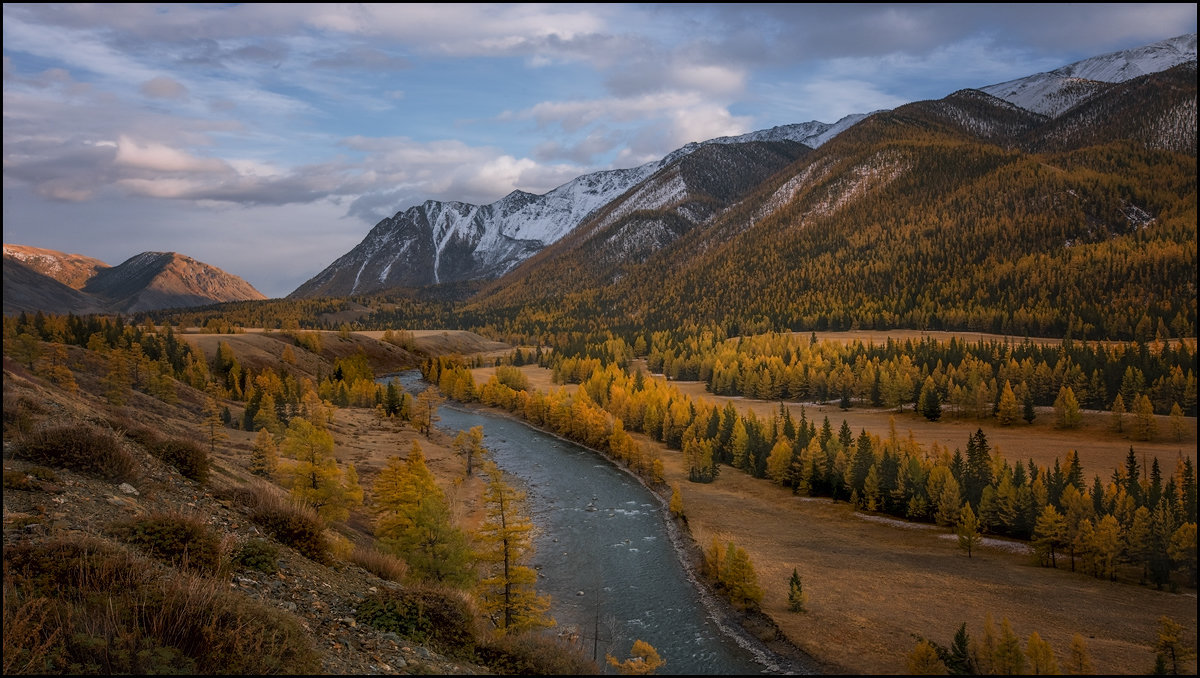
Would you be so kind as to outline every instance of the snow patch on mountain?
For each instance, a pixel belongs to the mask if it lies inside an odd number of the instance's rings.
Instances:
[[[895,180],[911,168],[911,163],[897,152],[888,151],[878,153],[852,170],[845,179],[836,181],[830,186],[826,197],[811,208],[805,216],[819,217],[831,214],[850,202],[864,195],[871,190],[879,188]]]
[[[1182,63],[1196,60],[1196,33],[1191,33],[1133,49],[1115,52],[1079,61],[1055,70],[980,88],[985,92],[1028,110],[1052,117],[1056,117],[1106,88],[1106,83],[1118,83],[1152,73],[1160,72]]]

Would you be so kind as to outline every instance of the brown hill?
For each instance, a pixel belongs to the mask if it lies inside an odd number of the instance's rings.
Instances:
[[[40,311],[79,315],[105,312],[104,301],[86,294],[36,270],[17,258],[9,257],[6,250],[3,268],[3,311],[5,315]]]
[[[253,433],[227,427],[212,451],[199,433],[207,394],[171,379],[171,397],[165,399],[132,389],[123,405],[113,405],[106,396],[104,356],[77,346],[64,346],[71,387],[60,371],[49,381],[4,356],[4,673],[77,672],[80,658],[94,662],[93,671],[201,673],[214,666],[231,673],[414,674],[484,674],[498,669],[478,664],[473,641],[488,642],[472,628],[457,629],[444,624],[419,639],[414,631],[368,624],[367,607],[372,600],[415,596],[423,605],[443,601],[452,608],[459,596],[405,578],[403,565],[374,550],[369,509],[356,509],[350,520],[324,531],[325,555],[319,558],[300,541],[280,536],[258,516],[284,491],[248,473]],[[435,479],[469,505],[482,491],[482,479],[453,483],[462,467],[449,437],[435,431],[427,437],[399,423],[379,422],[370,410],[341,409],[329,425],[341,463],[354,462],[367,489],[389,457],[419,441]],[[383,361],[399,349],[359,334],[347,339],[325,336],[321,351],[301,354],[297,366],[275,361],[274,368],[332,372],[332,360],[346,350],[369,350]],[[226,335],[243,365],[255,363],[254,353],[282,343],[279,335]],[[220,400],[238,416],[239,402]],[[195,474],[200,456],[206,459],[204,474]],[[164,451],[191,450],[185,458]],[[43,354],[58,346],[41,344]]]
[[[99,272],[111,266],[97,259],[78,254],[70,254],[52,250],[12,244],[3,244],[3,251],[6,262],[10,260],[16,260],[33,270],[76,290],[81,290],[89,280]]]
[[[144,252],[114,267],[86,256],[18,245],[5,244],[4,249],[4,314],[39,311],[59,314],[126,313],[167,308],[192,307],[232,301],[261,300],[266,298],[246,281],[220,269],[183,255],[171,252]]]
[[[230,301],[258,300],[267,298],[240,278],[217,268],[183,255],[171,252],[145,252],[131,258],[119,265],[99,272],[88,281],[83,291],[112,301],[115,306],[124,312],[131,312],[173,307],[197,306]]]

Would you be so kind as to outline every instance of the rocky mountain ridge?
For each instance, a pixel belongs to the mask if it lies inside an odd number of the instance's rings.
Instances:
[[[848,116],[832,124],[817,122],[780,126],[743,135],[689,144],[659,160],[629,169],[609,170],[583,175],[541,196],[515,190],[497,202],[481,206],[457,202],[426,201],[379,222],[360,244],[294,291],[289,298],[367,294],[397,287],[413,287],[459,281],[497,278],[560,239],[594,214],[657,173],[704,147],[787,141],[816,147],[867,116],[863,114]]]
[[[831,124],[814,121],[688,144],[659,160],[635,168],[592,173],[578,178],[542,196],[517,191],[490,205],[478,206],[454,202],[427,201],[379,222],[361,243],[288,296],[292,298],[369,294],[399,287],[411,288],[450,282],[497,279],[605,213],[611,220],[639,205],[638,209],[661,209],[680,194],[680,186],[667,187],[661,172],[700,149],[720,145],[791,141],[816,149],[875,114],[854,114]],[[1119,83],[1195,60],[1196,38],[1192,33],[1142,47],[1082,60],[1047,73],[1041,73],[975,90],[963,90],[939,101],[944,115],[957,119],[959,125],[980,125],[985,118],[995,127],[971,131],[994,143],[1009,144],[1045,120],[1056,118]],[[645,229],[626,228],[624,247],[642,252],[641,242],[655,250],[672,240],[673,227],[660,220],[644,222]],[[975,108],[994,106],[1002,100],[1012,115],[974,114]]]

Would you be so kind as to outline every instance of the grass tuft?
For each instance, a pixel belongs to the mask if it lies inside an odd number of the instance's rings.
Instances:
[[[332,561],[329,543],[324,533],[326,525],[315,509],[298,503],[267,482],[253,482],[234,493],[237,500],[250,509],[250,518],[278,541],[294,549],[306,557],[319,563],[329,565]]]
[[[578,646],[565,640],[534,632],[503,636],[491,639],[477,649],[478,660],[500,675],[596,675],[602,672],[596,663],[587,658]]]
[[[138,465],[134,458],[122,445],[118,436],[110,431],[104,431],[84,423],[74,423],[35,429],[19,437],[14,446],[14,456],[53,467],[65,468],[111,480],[131,480],[137,477]]]
[[[403,581],[408,571],[408,566],[405,561],[391,554],[385,553],[371,547],[357,546],[351,554],[350,562],[374,574],[382,579],[398,583]]]

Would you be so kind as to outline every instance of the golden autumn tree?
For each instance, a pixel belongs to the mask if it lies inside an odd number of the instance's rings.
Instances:
[[[616,668],[621,675],[650,675],[666,663],[659,655],[656,649],[650,644],[638,639],[633,644],[630,658],[621,661],[609,654],[606,654],[606,660],[608,664]]]
[[[508,485],[499,469],[492,464],[488,469],[488,486],[484,495],[485,517],[478,534],[479,549],[476,556],[486,569],[487,573],[480,583],[481,608],[500,634],[509,634],[554,625],[554,620],[546,615],[550,602],[548,597],[538,596],[535,587],[537,575],[535,571],[526,565],[532,552],[532,523],[523,506],[525,495]]]
[[[412,422],[415,428],[429,438],[433,424],[438,421],[437,410],[446,398],[439,394],[436,388],[430,386],[419,394],[412,412]]]
[[[338,466],[334,451],[334,439],[326,429],[316,427],[309,420],[297,417],[290,422],[280,447],[282,455],[289,459],[280,464],[279,473],[284,485],[290,489],[293,497],[313,507],[325,519],[332,522],[343,521],[348,518],[350,507],[361,503],[362,491],[357,485],[357,476],[348,477]]]
[[[729,541],[721,567],[720,583],[730,601],[740,609],[757,609],[761,603],[764,593],[758,582],[757,575],[746,551]]]
[[[249,469],[252,474],[269,477],[275,474],[278,468],[279,457],[278,452],[278,447],[270,431],[264,428],[257,433],[253,443]]]
[[[407,459],[392,457],[376,478],[373,488],[374,505],[377,511],[375,533],[384,549],[404,559],[416,574],[432,580],[458,586],[468,586],[473,578],[469,568],[470,554],[466,535],[452,523],[448,502],[426,465],[421,447],[415,440]]]
[[[454,441],[455,450],[463,455],[466,464],[465,473],[468,477],[472,475],[474,463],[482,459],[487,450],[483,445],[483,426],[476,426],[467,431],[460,431]]]

